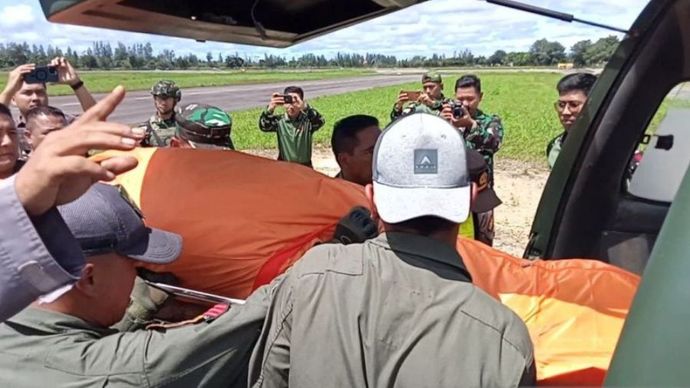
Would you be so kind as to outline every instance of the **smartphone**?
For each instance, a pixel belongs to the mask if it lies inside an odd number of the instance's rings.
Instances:
[[[53,83],[58,82],[58,69],[54,66],[44,66],[42,67],[37,67],[30,72],[24,75],[24,81],[29,84],[44,83]]]
[[[415,101],[420,97],[421,93],[420,91],[401,91],[401,93],[406,93],[410,101]]]
[[[283,97],[285,105],[286,104],[292,104],[293,102],[293,96],[288,94],[280,96]]]

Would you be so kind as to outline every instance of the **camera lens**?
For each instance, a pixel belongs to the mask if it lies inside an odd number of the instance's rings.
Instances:
[[[35,72],[35,78],[40,81],[45,81],[48,79],[48,75],[46,71],[44,70],[39,70]]]

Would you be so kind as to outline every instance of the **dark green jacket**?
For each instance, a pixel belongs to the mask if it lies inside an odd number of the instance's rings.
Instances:
[[[277,132],[279,155],[278,160],[298,163],[307,165],[311,165],[312,152],[313,134],[324,125],[325,121],[319,112],[314,108],[307,106],[306,110],[299,115],[296,119],[292,120],[286,114],[282,115],[277,115],[268,111],[267,109],[262,112],[259,120],[259,127],[262,132]]]
[[[246,387],[249,356],[263,324],[269,299],[267,286],[253,294],[244,306],[234,306],[215,321],[163,331],[144,330],[125,332],[93,326],[75,317],[33,307],[28,308],[0,325],[0,386],[16,388],[27,387],[188,387]]]
[[[477,127],[473,129],[466,129],[463,134],[466,144],[469,149],[473,149],[479,152],[484,158],[487,163],[492,182],[493,182],[494,160],[494,154],[500,149],[504,136],[504,129],[500,118],[496,115],[487,114],[479,109],[473,118],[477,123]]]

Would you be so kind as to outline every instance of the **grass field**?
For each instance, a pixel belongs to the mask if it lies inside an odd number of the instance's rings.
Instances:
[[[543,160],[547,142],[559,133],[561,128],[552,104],[557,99],[555,85],[562,75],[557,73],[480,73],[485,98],[480,107],[487,113],[497,114],[502,118],[505,129],[504,144],[498,155],[502,157],[529,160]],[[315,144],[329,145],[333,124],[339,119],[352,114],[368,114],[378,117],[383,127],[390,122],[389,113],[400,89],[419,89],[418,83],[407,84],[318,98],[309,101],[311,105],[320,111],[327,121],[326,126],[315,134]],[[252,109],[247,111],[233,112],[233,140],[236,146],[243,149],[272,148],[276,146],[275,134],[261,133],[258,128],[258,119],[261,109]],[[455,77],[446,77],[446,95],[450,94]]]
[[[195,87],[276,82],[293,80],[297,81],[360,76],[374,73],[370,71],[353,69],[334,70],[309,69],[297,71],[265,71],[261,70],[235,71],[167,71],[163,72],[151,71],[80,71],[80,77],[84,80],[90,91],[95,93],[111,91],[117,84],[123,84],[127,90],[147,90],[156,82],[161,79],[174,79],[180,87]],[[58,85],[50,87],[50,95],[68,95],[73,93],[67,86]],[[4,88],[7,78],[7,72],[0,72],[0,88]]]

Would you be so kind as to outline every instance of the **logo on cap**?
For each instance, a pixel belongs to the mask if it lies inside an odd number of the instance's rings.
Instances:
[[[414,174],[438,174],[438,151],[435,149],[415,149],[414,152]]]

